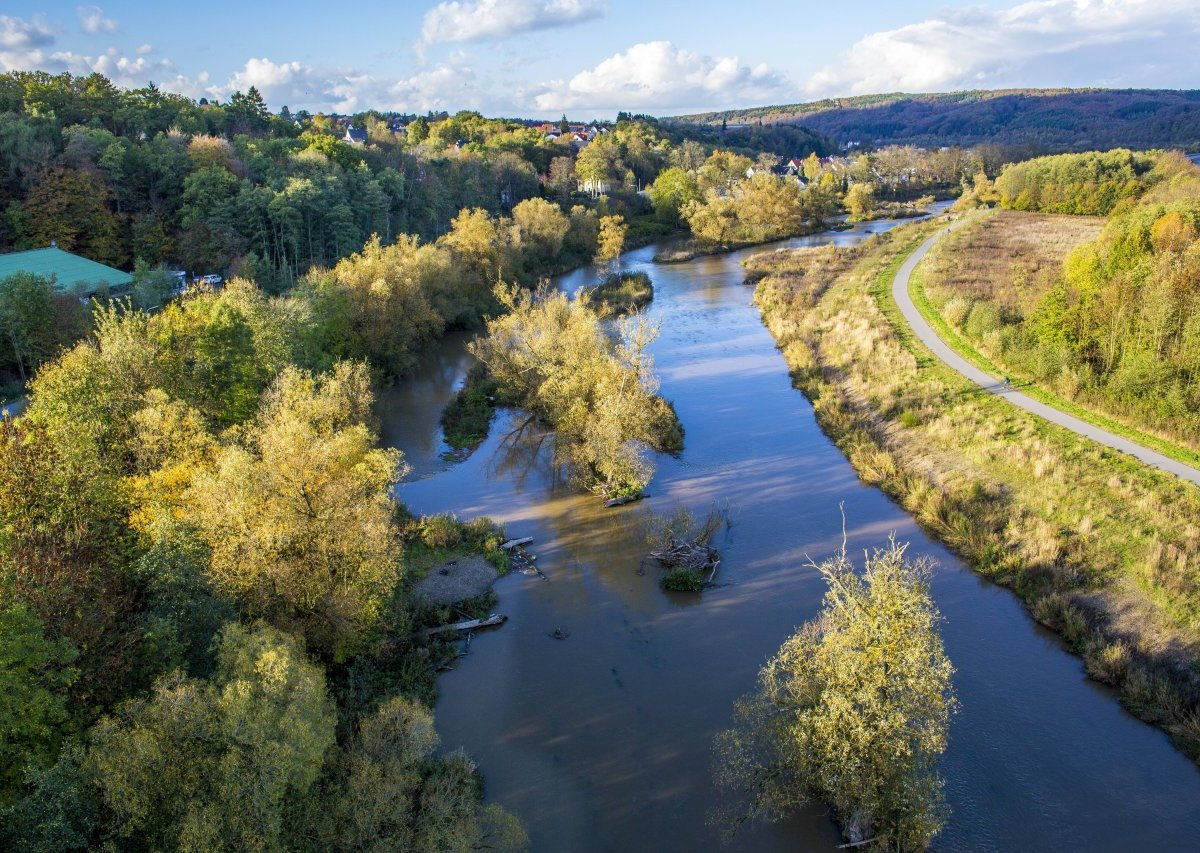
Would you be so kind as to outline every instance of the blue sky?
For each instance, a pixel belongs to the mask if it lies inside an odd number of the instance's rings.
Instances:
[[[962,4],[868,0],[835,3],[617,0],[364,0],[342,4],[296,0],[280,6],[220,0],[198,3],[107,2],[102,5],[8,1],[0,12],[0,70],[100,71],[126,87],[155,83],[193,96],[221,97],[256,84],[273,108],[351,111],[373,108],[413,111],[472,108],[490,115],[609,117],[620,109],[660,114],[799,101],[884,91],[925,91],[1022,86],[1200,87],[1200,3],[1195,0],[1035,0]]]

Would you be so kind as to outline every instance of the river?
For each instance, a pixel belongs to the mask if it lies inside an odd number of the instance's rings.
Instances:
[[[463,463],[443,461],[437,417],[469,366],[464,334],[448,338],[428,356],[412,379],[381,396],[385,442],[404,451],[413,470],[398,492],[415,512],[493,516],[513,535],[531,535],[546,580],[514,573],[496,584],[507,625],[476,636],[467,656],[441,678],[436,721],[445,745],[465,747],[485,775],[488,797],[522,817],[536,851],[649,851],[718,849],[721,835],[705,818],[720,797],[711,784],[712,736],[728,723],[734,699],[754,687],[757,669],[793,630],[817,611],[825,586],[806,558],[822,559],[840,546],[843,502],[850,553],[881,545],[891,533],[940,565],[932,581],[961,704],[941,766],[952,815],[934,847],[939,850],[1195,849],[1200,842],[1200,771],[1172,747],[1164,734],[1126,714],[1109,690],[1085,678],[1081,662],[1028,616],[1013,595],[980,579],[878,490],[861,484],[851,466],[819,429],[807,399],[790,385],[786,365],[753,305],[739,264],[752,250],[670,266],[653,265],[653,245],[625,255],[625,269],[649,272],[656,294],[647,314],[662,326],[653,350],[665,397],[672,400],[686,429],[686,451],[677,459],[662,457],[647,501],[611,511],[557,482],[543,448],[531,439],[506,440],[514,414],[501,411],[488,440]],[[683,505],[701,514],[714,506],[728,510],[730,523],[718,536],[723,587],[696,595],[662,593],[656,567],[641,567],[641,514]],[[840,836],[817,803],[783,824],[745,828],[728,850],[831,850]],[[878,222],[790,241],[783,245],[850,244],[898,223]],[[594,271],[580,270],[559,280],[569,290],[593,280]]]

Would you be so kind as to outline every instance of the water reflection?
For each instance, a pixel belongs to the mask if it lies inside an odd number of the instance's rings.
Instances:
[[[720,580],[732,584],[697,597],[662,593],[656,568],[639,573],[643,551],[638,505],[611,510],[565,486],[543,439],[533,431],[504,443],[520,416],[505,411],[488,439],[472,457],[452,467],[438,459],[437,412],[467,368],[449,347],[422,376],[386,397],[387,437],[407,453],[418,473],[399,490],[416,511],[492,515],[517,535],[531,535],[547,580],[515,574],[497,584],[507,626],[476,641],[458,669],[443,676],[437,723],[446,744],[466,746],[487,775],[488,797],[517,811],[528,824],[537,850],[663,850],[715,848],[719,834],[704,821],[717,796],[710,783],[710,738],[728,722],[732,700],[752,686],[758,666],[797,625],[815,613],[825,588],[805,558],[826,556],[840,544],[844,501],[851,551],[877,545],[892,531],[942,564],[933,582],[962,705],[942,767],[954,815],[936,846],[944,850],[1191,848],[1200,834],[1200,773],[1156,731],[1130,718],[1049,635],[1036,627],[1009,593],[986,584],[915,527],[910,518],[875,489],[863,486],[841,454],[817,428],[808,402],[790,386],[787,369],[742,285],[741,253],[673,266],[652,266],[653,246],[628,254],[625,268],[650,270],[657,291],[648,313],[663,329],[652,349],[663,383],[687,430],[687,448],[680,458],[662,457],[644,509],[729,507],[732,524],[722,535]],[[783,825],[751,829],[732,850],[833,849],[838,834],[817,806]],[[794,246],[859,240],[863,228],[790,241]],[[584,284],[591,272],[567,276],[562,286]]]

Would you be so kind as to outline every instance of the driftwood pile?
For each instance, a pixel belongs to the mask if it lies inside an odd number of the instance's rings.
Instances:
[[[510,568],[527,575],[536,575],[544,580],[548,580],[547,576],[536,566],[536,556],[525,550],[524,546],[533,542],[533,537],[523,537],[506,541],[500,547],[509,554],[509,562]]]
[[[667,546],[650,552],[650,556],[666,568],[672,569],[681,568],[696,572],[707,572],[710,582],[720,562],[719,553],[705,541],[697,539],[690,541],[671,541]]]

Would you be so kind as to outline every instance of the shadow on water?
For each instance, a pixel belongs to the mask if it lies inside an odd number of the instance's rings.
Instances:
[[[655,267],[652,246],[626,255],[625,268],[649,270],[657,292],[648,314],[662,325],[653,349],[665,396],[673,400],[687,431],[687,449],[678,459],[662,457],[647,501],[610,511],[564,484],[534,432],[505,444],[504,435],[524,417],[501,411],[490,438],[468,459],[452,466],[439,459],[438,414],[469,366],[460,340],[447,343],[412,380],[382,396],[386,440],[404,450],[415,470],[398,492],[415,511],[493,516],[515,535],[530,535],[547,580],[516,574],[496,586],[509,623],[472,644],[470,656],[442,678],[437,724],[447,746],[463,745],[482,767],[490,799],[515,810],[529,827],[535,850],[637,851],[716,848],[720,834],[704,820],[719,798],[711,783],[711,737],[728,722],[733,699],[753,686],[758,667],[796,626],[815,613],[825,588],[805,559],[825,557],[841,544],[840,501],[845,503],[851,552],[878,545],[892,532],[941,564],[933,583],[961,704],[942,765],[953,815],[935,847],[942,850],[1187,849],[1200,837],[1200,773],[1157,731],[1128,716],[1106,690],[1085,678],[1081,664],[1029,618],[1012,595],[984,582],[919,530],[908,516],[876,489],[862,485],[843,456],[820,431],[742,285],[741,253]],[[702,513],[715,504],[728,507],[732,524],[720,534],[722,587],[692,597],[661,592],[656,568],[642,565],[641,513],[684,505]],[[816,804],[786,823],[746,830],[730,850],[833,850],[839,834]],[[862,228],[788,241],[794,246],[862,240]],[[564,277],[561,287],[578,287],[589,272]]]

